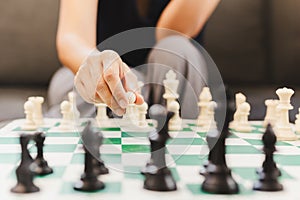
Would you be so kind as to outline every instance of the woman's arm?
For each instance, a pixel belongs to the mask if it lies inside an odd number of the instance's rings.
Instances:
[[[67,67],[73,71],[73,74],[77,72],[80,66],[83,61],[96,46],[96,31],[98,0],[61,0],[60,7],[59,23],[58,27],[57,38],[57,49],[59,58],[63,65]]]
[[[170,29],[181,33],[189,37],[195,37],[201,30],[217,6],[221,0],[172,0],[167,6],[161,15],[159,20],[157,24],[157,28]],[[157,40],[160,40],[174,33],[168,31],[160,30],[158,29],[156,33]]]

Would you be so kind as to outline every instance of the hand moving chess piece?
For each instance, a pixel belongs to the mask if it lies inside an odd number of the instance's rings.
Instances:
[[[226,115],[224,125],[222,129],[221,133],[216,129],[210,130],[207,134],[207,142],[210,150],[209,155],[209,160],[204,167],[206,168],[202,171],[202,175],[204,175],[205,179],[202,185],[202,189],[206,192],[218,194],[234,194],[239,192],[239,188],[238,185],[232,177],[231,175],[231,171],[228,167],[226,163],[225,154],[226,151],[225,146],[225,141],[229,134],[229,123],[232,119],[233,111],[233,103],[229,91],[226,92],[227,97],[226,110]],[[219,103],[218,112],[222,111],[222,107],[224,104]]]
[[[11,192],[16,193],[29,193],[38,192],[39,188],[33,183],[34,173],[31,169],[37,167],[34,165],[36,165],[33,161],[33,160],[29,153],[28,148],[27,149],[28,144],[32,138],[32,137],[33,136],[24,134],[20,136],[20,141],[22,152],[21,158],[21,162],[17,169],[16,170],[17,181],[17,185],[11,189]]]
[[[168,125],[170,120],[174,114],[173,112],[168,112],[163,106],[159,105],[153,105],[150,109],[149,113],[152,118],[157,121],[157,126],[156,130],[154,130],[149,134],[149,138],[151,145],[151,156],[150,160],[142,171],[145,176],[144,187],[145,189],[157,191],[172,191],[177,189],[176,182],[172,176],[171,172],[166,165],[165,154],[166,142],[170,137],[168,133]]]
[[[36,143],[37,151],[37,156],[34,161],[37,166],[34,170],[34,173],[38,175],[47,175],[53,173],[53,169],[49,167],[47,162],[44,158],[43,153],[43,148],[45,139],[45,135],[43,132],[42,132],[35,133],[34,138],[34,139]]]
[[[264,145],[263,150],[265,154],[265,160],[263,163],[262,169],[257,170],[258,176],[259,174],[259,179],[258,181],[254,183],[254,187],[253,188],[254,190],[267,191],[279,191],[283,190],[283,186],[278,182],[278,178],[281,174],[281,173],[277,167],[275,162],[273,158],[273,154],[276,150],[275,146],[276,140],[277,140],[273,130],[270,124],[268,124],[267,128],[264,134],[262,139]]]

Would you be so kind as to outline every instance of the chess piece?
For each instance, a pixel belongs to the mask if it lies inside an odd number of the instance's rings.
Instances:
[[[28,100],[31,101],[34,105],[33,120],[36,125],[39,126],[43,125],[44,123],[42,111],[42,104],[44,103],[44,99],[45,98],[37,96],[39,97],[29,97]]]
[[[150,116],[157,121],[157,128],[149,133],[149,139],[151,146],[151,156],[150,160],[146,165],[146,166],[142,171],[145,177],[144,186],[145,189],[156,191],[173,191],[177,189],[176,183],[173,177],[171,172],[166,165],[165,154],[166,142],[170,137],[168,133],[168,126],[170,119],[174,116],[174,112],[168,112],[163,106],[159,105],[153,105],[150,109]]]
[[[178,102],[176,101],[172,101],[169,105],[169,111],[174,112],[174,116],[170,119],[169,124],[169,131],[178,131],[182,129],[182,119],[181,119],[179,114],[180,106]]]
[[[73,130],[72,127],[71,115],[73,115],[71,111],[71,105],[69,101],[63,101],[60,106],[61,109],[62,119],[59,126],[58,125],[58,129],[66,131],[71,131]]]
[[[148,127],[148,123],[146,119],[146,116],[148,108],[148,105],[145,101],[143,104],[139,105],[137,105],[138,111],[139,114],[137,115],[139,116],[138,119],[138,124],[139,122],[138,126],[141,127]]]
[[[17,185],[11,189],[11,192],[16,193],[29,193],[38,192],[39,188],[33,183],[34,176],[34,172],[30,169],[32,169],[36,167],[34,162],[28,151],[27,147],[32,137],[31,135],[26,135],[24,134],[20,136],[20,142],[22,151],[21,158],[21,162],[20,164],[16,170],[17,181]]]
[[[279,99],[279,103],[277,107],[277,110],[279,114],[279,118],[276,123],[274,130],[277,138],[279,141],[286,140],[296,140],[298,139],[291,127],[289,120],[289,110],[293,109],[293,107],[290,102],[291,97],[294,93],[295,92],[291,89],[285,88],[281,88],[276,90],[276,94],[278,95]]]
[[[25,122],[21,127],[21,129],[25,131],[29,131],[36,130],[37,128],[37,127],[34,122],[33,118],[34,108],[34,104],[30,101],[26,101],[24,105],[25,115],[26,115]]]
[[[80,117],[80,113],[77,108],[76,99],[76,93],[72,91],[73,92],[69,92],[68,95],[68,101],[69,99],[71,109],[70,110],[70,119],[76,124]]]
[[[276,141],[276,137],[270,124],[269,124],[262,138],[264,146],[263,150],[265,154],[265,160],[263,163],[262,169],[257,170],[258,176],[259,174],[259,179],[258,181],[254,183],[253,189],[255,190],[266,191],[279,191],[283,190],[283,186],[278,182],[278,178],[281,174],[273,158],[273,154],[276,150],[275,145]]]
[[[235,126],[235,130],[239,132],[251,132],[253,129],[250,124],[248,120],[248,117],[250,113],[250,104],[246,102],[244,102],[239,105],[239,106],[236,113],[238,113],[239,117],[239,119],[236,123]]]
[[[103,103],[99,103],[94,105],[97,107],[97,112],[96,121],[99,127],[112,127],[113,125],[112,121],[109,118],[107,114],[107,105]]]
[[[177,91],[179,84],[179,80],[176,79],[176,74],[173,70],[169,70],[166,75],[166,79],[163,82],[164,87],[165,91],[164,95],[163,93],[163,98],[166,99],[167,103],[167,109],[169,109],[169,106],[171,102],[176,100],[177,98],[178,100],[179,94],[178,95]]]
[[[212,100],[212,96],[209,88],[208,87],[204,87],[202,90],[202,91],[199,96],[199,102],[198,104],[200,111],[199,115],[197,119],[197,126],[202,126],[207,125],[207,124],[209,121],[210,120],[208,114],[209,110],[208,112],[209,107],[208,109],[209,104]]]
[[[277,118],[276,108],[278,105],[279,101],[274,99],[268,99],[266,100],[265,101],[266,109],[266,113],[263,124],[264,128],[265,126],[266,128],[269,123],[273,126],[275,126],[275,125]]]
[[[300,133],[300,108],[298,108],[298,114],[296,116],[295,125],[295,129],[297,133]]]
[[[210,130],[207,134],[207,141],[209,148],[209,152],[208,161],[200,174],[204,175],[205,179],[202,185],[202,190],[206,192],[218,194],[234,194],[239,192],[239,188],[238,185],[233,178],[231,174],[231,170],[229,168],[226,163],[225,155],[226,149],[225,145],[225,141],[229,134],[229,123],[232,119],[233,111],[230,93],[227,90],[226,95],[227,95],[226,114],[224,125],[221,132],[216,129]],[[221,113],[223,104],[220,104],[218,107],[218,109]]]
[[[47,175],[53,173],[53,169],[48,166],[48,162],[44,159],[43,150],[44,143],[45,139],[45,134],[42,132],[37,132],[39,133],[35,133],[34,139],[36,143],[37,151],[37,156],[34,161],[37,166],[34,170],[34,173],[38,175]]]
[[[81,180],[76,183],[75,184],[73,188],[76,190],[81,191],[88,191],[90,192],[99,190],[104,189],[105,186],[104,183],[97,179],[100,172],[98,170],[100,169],[99,166],[96,166],[95,159],[95,155],[99,149],[98,147],[99,141],[97,141],[97,135],[92,131],[91,122],[88,122],[87,126],[85,128],[82,133],[82,139],[84,144],[85,158],[85,163],[84,172],[81,176]],[[100,145],[102,141],[99,137],[98,139],[100,139]]]
[[[215,112],[214,112],[217,106],[216,102],[212,101],[210,101],[207,107],[207,123],[205,124],[201,127],[202,131],[206,132],[212,129],[217,129],[217,127],[214,115],[215,115]]]
[[[84,130],[82,132],[82,137],[83,143],[86,149],[91,153],[93,157],[94,171],[99,175],[108,174],[109,172],[108,168],[105,166],[104,162],[101,158],[100,151],[100,147],[103,143],[103,136],[102,132],[98,132],[93,130],[91,121],[88,121],[86,126]]]
[[[124,115],[123,116],[122,125],[137,126],[138,122],[135,102],[136,100],[136,95],[132,92],[127,92],[126,95],[129,103],[126,109],[126,111]]]
[[[245,95],[241,93],[237,93],[235,96],[236,102],[236,112],[234,113],[233,120],[230,124],[229,126],[231,129],[235,129],[237,127],[240,120],[240,113],[241,115],[239,107],[242,103],[246,102],[246,97]]]

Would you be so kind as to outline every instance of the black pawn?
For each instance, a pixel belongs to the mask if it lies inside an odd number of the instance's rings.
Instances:
[[[17,169],[16,170],[17,181],[17,185],[11,189],[11,192],[16,193],[29,193],[38,192],[39,188],[33,183],[34,173],[31,169],[33,168],[35,164],[33,161],[32,157],[31,157],[27,148],[29,141],[33,138],[29,135],[21,135],[20,138],[21,150],[22,148],[21,162]]]
[[[273,154],[276,150],[275,145],[277,139],[272,128],[270,124],[268,124],[267,128],[264,134],[262,139],[264,145],[263,150],[265,154],[265,160],[261,169],[257,170],[257,174],[259,175],[259,179],[258,181],[254,183],[253,189],[255,190],[266,191],[279,191],[283,190],[283,185],[278,182],[278,178],[281,174],[280,170],[277,167],[275,162],[273,158]]]
[[[43,152],[43,148],[45,139],[46,138],[44,133],[43,132],[39,132],[35,134],[35,138],[34,139],[36,143],[37,151],[37,156],[34,161],[37,166],[34,170],[34,173],[38,175],[47,175],[53,173],[53,169],[50,167],[49,167],[47,162],[44,158]]]
[[[82,138],[84,143],[85,159],[84,173],[81,176],[81,180],[74,184],[74,189],[80,191],[84,191],[91,192],[103,189],[105,187],[104,183],[98,180],[98,178],[99,172],[94,168],[98,169],[98,165],[96,168],[95,161],[95,156],[99,150],[98,142],[95,143],[96,140],[101,139],[97,137],[100,135],[96,135],[92,128],[92,126],[90,120],[82,133]],[[100,141],[101,145],[102,141]]]
[[[227,100],[226,104],[219,103],[218,108],[216,111],[216,116],[221,114],[217,112],[222,112],[223,109],[226,110],[225,120],[224,125],[221,132],[217,130],[213,130],[207,133],[207,141],[210,152],[208,158],[209,161],[205,164],[204,169],[201,173],[205,178],[205,179],[202,185],[202,190],[206,192],[217,194],[235,194],[239,192],[239,188],[237,183],[233,178],[231,173],[231,169],[227,166],[225,156],[226,151],[225,142],[230,133],[229,130],[229,123],[232,119],[233,113],[233,106],[232,97],[228,90],[226,93]],[[224,108],[224,104],[226,107]]]
[[[105,166],[104,162],[101,158],[100,150],[100,146],[103,144],[103,140],[104,138],[102,132],[94,131],[92,125],[91,121],[88,121],[86,126],[82,133],[82,136],[83,144],[88,151],[90,152],[93,157],[94,172],[100,175],[108,174],[109,172],[108,168]]]
[[[85,151],[85,167],[84,172],[81,176],[81,180],[74,184],[74,189],[80,191],[84,191],[91,192],[103,189],[105,187],[104,183],[98,180],[98,174],[94,172],[93,155],[92,156],[91,153],[86,150]]]
[[[168,112],[163,106],[159,105],[153,105],[150,109],[149,113],[153,119],[157,120],[158,125],[156,130],[152,131],[149,135],[149,139],[151,144],[151,156],[150,160],[146,165],[146,167],[141,172],[145,175],[144,188],[149,190],[158,191],[173,191],[177,189],[176,183],[173,177],[171,172],[166,165],[165,154],[166,142],[170,137],[168,133],[168,125],[169,121],[174,114],[173,112]]]

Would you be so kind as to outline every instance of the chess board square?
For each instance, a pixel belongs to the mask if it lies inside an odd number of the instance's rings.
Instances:
[[[134,166],[125,166],[123,167],[124,171],[124,177],[127,179],[131,179],[144,180],[144,176],[141,173],[141,171],[142,167]]]
[[[9,178],[10,174],[13,173],[15,174],[15,171],[14,170],[16,166],[14,165],[16,164],[2,164],[1,162],[0,169],[0,180],[7,180],[5,179]]]
[[[20,153],[0,153],[0,164],[14,164],[18,162],[21,158],[21,157]]]
[[[167,144],[172,145],[203,145],[207,143],[201,138],[173,138],[169,140],[168,139]]]
[[[150,148],[149,145],[122,145],[122,152],[125,153],[148,153],[150,152]]]
[[[261,167],[263,160],[264,162],[265,156],[262,154],[227,154],[226,157],[226,159],[228,166],[233,167],[254,167],[256,168]]]
[[[1,145],[0,148],[0,152],[3,153],[19,153],[21,152],[21,148],[19,144],[3,144],[5,145]],[[30,146],[32,146],[31,144]]]
[[[261,140],[262,138],[262,134],[258,134],[246,133],[234,133],[237,137],[245,139],[250,139]]]
[[[142,137],[147,138],[149,134],[148,132],[122,132],[121,135],[122,138],[129,137]]]
[[[199,155],[172,155],[173,160],[175,161],[176,165],[186,165],[195,166],[199,166],[203,165],[203,163],[206,159],[207,161],[207,157],[203,157],[202,159]]]
[[[200,170],[203,167],[200,165],[191,166],[185,165],[177,165],[176,168],[180,177],[181,181],[182,181],[186,183],[202,183],[204,179],[204,177],[199,174]]]
[[[281,166],[280,169],[284,169],[285,172],[289,172],[287,173],[293,176],[291,177],[298,180],[300,180],[300,175],[299,170],[300,172],[300,166]]]
[[[227,145],[226,148],[226,154],[260,154],[261,152],[257,149],[255,147],[243,145]]]
[[[121,144],[121,138],[105,138],[104,137],[103,144]]]
[[[104,138],[121,138],[121,131],[101,131],[103,134]]]
[[[70,153],[62,152],[58,154],[55,152],[48,152],[43,154],[45,158],[48,162],[49,166],[64,166],[68,165],[71,161],[73,154],[74,153]]]
[[[47,132],[46,135],[48,137],[80,137],[80,133],[78,132]]]
[[[150,157],[150,154],[148,153],[130,153],[126,154],[122,154],[122,162],[123,166],[138,166],[142,167],[146,164]]]
[[[278,165],[285,166],[300,166],[300,155],[280,155],[276,154],[275,156],[274,154],[274,159],[277,163]]]
[[[249,145],[249,143],[248,143],[242,139],[240,138],[228,138],[226,139],[226,143],[227,147],[229,145]]]
[[[122,138],[122,143],[123,147],[125,145],[131,145],[129,144],[135,145],[133,144],[140,145],[148,145],[149,147],[150,143],[148,139],[149,138],[143,137],[125,137],[127,138]]]
[[[4,137],[6,138],[2,137],[4,138],[0,138],[0,144],[19,144],[20,139],[17,137]]]
[[[74,152],[75,148],[76,150],[77,144],[48,144],[50,145],[45,145],[43,149],[43,150],[45,153],[50,152],[57,152],[61,153],[66,152]],[[36,151],[36,147],[34,146],[32,146],[29,150],[30,152],[34,152]]]
[[[294,146],[276,146],[277,151],[273,153],[275,154],[290,155],[300,155],[300,149]]]
[[[182,154],[189,155],[207,155],[209,153],[209,149],[208,149],[207,145],[175,145],[171,144],[173,145],[167,145],[168,152],[173,155],[184,155]]]
[[[79,137],[46,137],[46,139],[44,143],[45,145],[52,144],[77,144],[80,139]]]
[[[195,132],[191,132],[187,131],[189,132],[169,132],[169,136],[170,135],[172,139],[179,138],[190,138],[188,139],[192,138],[190,139],[197,138],[202,138]]]
[[[237,174],[244,179],[253,181],[258,179],[258,174],[257,176],[256,169],[258,168],[252,167],[234,167],[230,169],[232,169],[233,173]],[[286,171],[281,168],[280,169],[280,170],[282,174],[280,177],[280,179],[292,179],[292,178]]]
[[[101,154],[121,154],[122,150],[122,149],[121,145],[117,144],[105,144],[101,146],[100,149]]]
[[[121,131],[121,128],[119,127],[103,127],[99,128],[100,127],[96,128],[96,130],[101,131],[109,131],[107,132],[119,131],[117,132]]]

